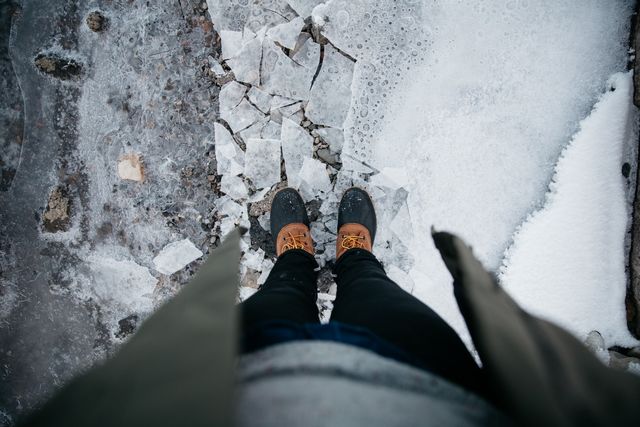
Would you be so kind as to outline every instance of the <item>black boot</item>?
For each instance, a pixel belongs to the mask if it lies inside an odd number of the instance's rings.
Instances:
[[[314,251],[309,228],[309,219],[302,199],[298,192],[291,188],[285,188],[277,193],[272,201],[270,221],[271,223],[271,231],[276,247],[276,255],[280,256],[284,251],[292,249],[301,249],[313,255]]]
[[[338,219],[338,229],[336,253],[336,259],[339,259],[341,255],[349,249],[360,248],[371,252],[376,232],[376,218],[374,206],[369,196],[364,190],[354,187],[347,190],[342,197],[339,208]]]

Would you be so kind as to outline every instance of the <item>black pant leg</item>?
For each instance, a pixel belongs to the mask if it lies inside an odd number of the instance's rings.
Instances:
[[[436,313],[429,307],[402,289],[387,276],[382,266],[372,254],[365,250],[354,249],[346,252],[337,263],[335,269],[337,276],[337,293],[331,320],[362,326],[414,356],[430,371],[479,394],[484,394],[484,384],[482,372],[455,331]]]
[[[317,264],[313,256],[302,250],[288,250],[279,257],[266,281],[256,293],[240,304],[240,311],[242,318],[242,328],[245,333],[258,323],[273,320],[284,320],[302,323],[319,322],[319,315],[316,303],[317,295]]]

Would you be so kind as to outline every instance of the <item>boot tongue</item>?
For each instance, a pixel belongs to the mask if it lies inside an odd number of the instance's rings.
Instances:
[[[365,225],[354,223],[343,224],[338,233],[336,249],[336,259],[339,259],[343,253],[350,249],[358,248],[366,250],[370,252],[372,251],[372,240],[369,232]]]
[[[309,229],[304,223],[292,223],[283,227],[278,234],[276,241],[276,255],[279,256],[287,250],[296,249],[301,249],[313,255],[314,253],[313,243]]]

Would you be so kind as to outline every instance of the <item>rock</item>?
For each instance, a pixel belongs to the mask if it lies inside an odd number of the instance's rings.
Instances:
[[[249,209],[249,215],[256,218],[268,212],[270,212],[271,204],[276,193],[281,189],[287,186],[285,182],[279,182],[276,186],[272,188],[267,192],[262,200],[257,201],[250,204]]]
[[[62,187],[56,187],[50,194],[47,206],[43,216],[43,223],[44,229],[48,232],[68,231],[70,223],[70,201],[66,190]]]
[[[629,178],[631,171],[631,167],[630,163],[626,162],[622,165],[621,173],[622,171],[622,175],[626,178]]]
[[[339,162],[340,164],[339,158],[336,154],[332,153],[331,152],[328,148],[322,148],[317,150],[317,154],[319,159],[328,164],[332,166],[336,166]]]
[[[144,168],[141,159],[139,155],[134,153],[130,153],[123,156],[119,159],[118,164],[118,174],[121,179],[131,180],[133,181],[142,182],[144,179]]]
[[[83,65],[75,60],[70,58],[64,58],[56,54],[47,54],[41,53],[35,58],[34,63],[38,70],[44,73],[63,80],[69,80],[77,78],[82,74]]]
[[[139,319],[137,315],[133,314],[122,319],[118,321],[119,331],[115,334],[117,338],[122,339],[131,334],[135,331],[137,324]]]
[[[97,11],[93,11],[88,15],[86,19],[86,23],[89,28],[90,29],[95,32],[100,32],[106,29],[108,24],[108,20],[101,12]]]

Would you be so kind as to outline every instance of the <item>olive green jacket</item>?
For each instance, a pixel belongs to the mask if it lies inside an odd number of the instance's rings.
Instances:
[[[237,328],[235,298],[238,283],[239,233],[235,232],[209,258],[193,280],[178,295],[152,315],[114,357],[71,382],[26,421],[24,425],[69,426],[214,426],[233,424],[234,380]],[[461,240],[449,233],[434,233],[433,239],[454,279],[454,292],[483,364],[496,404],[519,425],[543,426],[598,425],[635,425],[640,419],[640,377],[607,368],[578,341],[562,329],[526,313],[503,291]]]

